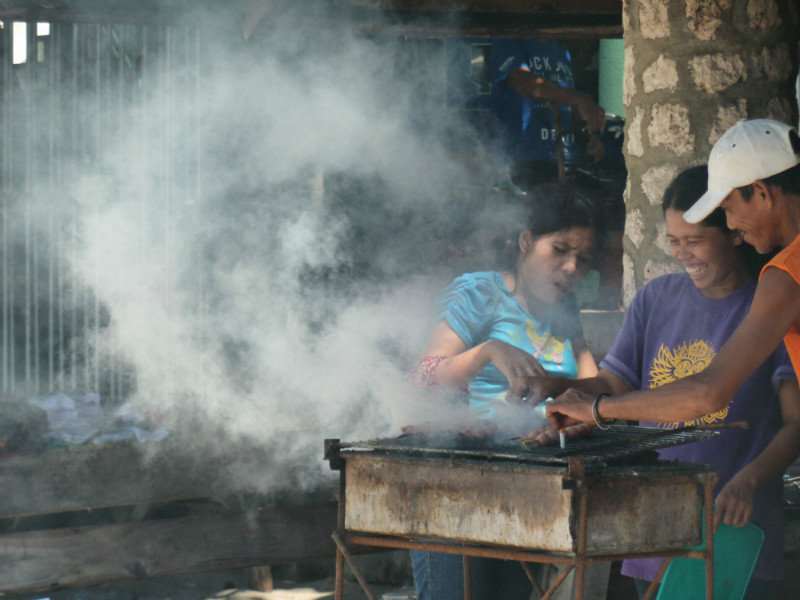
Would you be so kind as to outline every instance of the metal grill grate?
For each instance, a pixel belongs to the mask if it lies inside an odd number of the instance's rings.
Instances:
[[[413,458],[455,458],[489,460],[508,460],[533,464],[556,465],[566,465],[571,457],[582,456],[587,464],[606,463],[668,447],[699,441],[717,435],[716,431],[705,429],[701,430],[685,429],[678,430],[616,425],[605,431],[596,430],[586,438],[570,441],[565,449],[555,446],[525,449],[520,441],[489,442],[485,440],[467,439],[444,435],[430,436],[416,434],[399,437],[340,444],[341,455],[379,452],[389,454],[400,454]]]

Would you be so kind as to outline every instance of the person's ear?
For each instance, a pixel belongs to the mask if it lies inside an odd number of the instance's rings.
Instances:
[[[753,188],[753,198],[767,202],[770,207],[774,200],[772,191],[769,185],[762,180],[757,180],[752,184]]]
[[[530,231],[524,231],[519,234],[519,239],[518,237],[520,251],[524,254],[528,253],[532,247],[532,237]]]

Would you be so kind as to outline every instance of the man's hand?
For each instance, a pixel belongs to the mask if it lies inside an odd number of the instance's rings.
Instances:
[[[605,126],[606,118],[605,110],[594,102],[589,95],[578,92],[580,96],[574,105],[577,110],[586,123],[587,127],[588,133],[602,133]]]
[[[526,432],[522,437],[523,446],[527,448],[534,447],[552,446],[558,444],[560,440],[560,431],[551,427],[543,427]],[[582,423],[583,424],[573,425],[565,428],[564,433],[567,441],[573,441],[586,437],[592,433],[594,427],[588,424]]]
[[[591,409],[595,396],[577,389],[571,388],[559,396],[551,403],[547,403],[546,414],[548,419],[555,429],[559,429],[574,424],[583,422],[588,423],[594,423],[594,418]]]
[[[598,134],[592,134],[589,138],[586,149],[587,154],[591,156],[594,162],[597,163],[601,161],[605,155],[605,148]]]

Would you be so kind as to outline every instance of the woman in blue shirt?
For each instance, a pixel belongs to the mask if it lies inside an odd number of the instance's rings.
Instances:
[[[572,291],[593,265],[598,237],[595,211],[591,201],[577,189],[557,184],[537,186],[525,199],[527,218],[515,244],[509,247],[508,266],[503,270],[468,273],[456,278],[441,296],[439,316],[415,375],[422,384],[468,389],[470,409],[474,414],[506,429],[512,424],[518,434],[531,428],[517,405],[506,404],[505,397],[511,379],[516,376],[555,374],[565,377],[591,377],[597,373],[596,364],[583,338],[578,305]],[[459,600],[464,597],[461,556],[413,550],[412,563],[419,600]],[[531,585],[517,562],[490,559],[472,559],[473,598],[477,600],[529,598]],[[605,568],[590,572],[587,588],[602,590],[597,597],[604,598],[609,571]],[[592,583],[592,576],[597,574],[599,581]]]
[[[572,291],[592,266],[597,238],[596,217],[592,202],[577,189],[557,184],[540,185],[525,199],[528,216],[524,231],[520,231],[505,270],[468,273],[456,278],[441,296],[438,322],[434,327],[416,374],[417,380],[427,385],[445,385],[469,390],[470,404],[477,416],[490,417],[500,416],[507,406],[504,397],[511,378],[523,375],[559,375],[571,378],[593,376],[597,371],[595,362],[583,338],[578,305]]]

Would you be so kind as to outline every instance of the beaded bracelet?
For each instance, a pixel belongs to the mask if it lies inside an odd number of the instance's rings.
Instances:
[[[439,355],[436,356],[429,355],[420,360],[416,367],[408,375],[409,380],[425,387],[435,387],[434,373],[440,362],[448,357]]]
[[[616,419],[602,420],[599,415],[598,410],[598,405],[600,400],[605,397],[609,397],[609,394],[601,393],[594,400],[591,407],[591,412],[596,425],[599,429],[605,431],[609,429],[612,424],[616,421]]]

